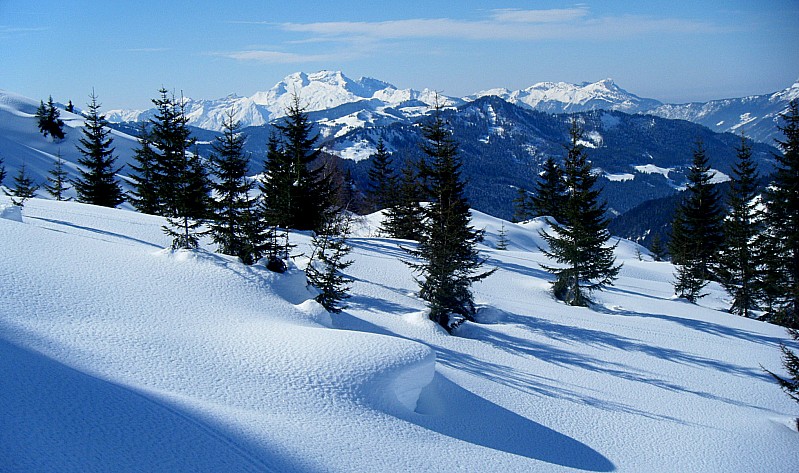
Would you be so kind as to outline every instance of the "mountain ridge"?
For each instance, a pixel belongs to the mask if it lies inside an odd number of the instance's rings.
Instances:
[[[217,99],[185,99],[189,125],[215,131],[222,130],[222,121],[230,111],[243,126],[261,126],[282,117],[296,94],[307,112],[325,112],[321,130],[323,138],[340,136],[357,127],[379,126],[397,121],[410,121],[430,111],[437,102],[446,107],[456,107],[488,95],[497,96],[515,105],[548,113],[571,113],[595,110],[614,110],[629,113],[650,114],[664,118],[688,120],[705,126],[716,132],[739,132],[742,128],[753,140],[770,143],[780,135],[777,127],[779,114],[785,110],[789,101],[799,97],[799,80],[785,89],[768,94],[677,104],[669,104],[636,95],[622,88],[611,78],[576,84],[565,82],[539,82],[523,89],[491,88],[462,97],[447,96],[430,89],[399,89],[390,83],[370,77],[351,79],[340,71],[323,70],[313,73],[297,72],[287,76],[268,90],[256,92],[248,97],[233,94]],[[109,121],[116,123],[146,120],[154,116],[155,109],[144,110],[112,109],[106,114]]]

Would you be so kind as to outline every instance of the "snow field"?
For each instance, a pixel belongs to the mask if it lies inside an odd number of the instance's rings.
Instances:
[[[624,266],[616,286],[597,294],[593,308],[569,308],[551,298],[538,230],[546,227],[544,220],[505,225],[510,251],[493,250],[502,221],[474,211],[473,225],[486,230],[484,254],[498,272],[473,287],[480,310],[477,323],[465,323],[453,337],[428,320],[400,246],[413,244],[376,237],[377,215],[360,220],[352,244],[352,294],[347,311],[330,316],[309,298],[298,257],[288,273],[280,276],[208,250],[168,252],[161,219],[122,210],[32,199],[18,217],[0,219],[0,471],[535,471],[797,471],[799,458],[772,453],[796,451],[797,433],[788,426],[797,408],[759,368],[780,369],[778,343],[787,339],[781,328],[724,314],[725,296],[715,285],[698,306],[671,299],[672,265],[639,258],[634,244],[622,240],[615,251]],[[291,236],[307,254],[308,235]]]

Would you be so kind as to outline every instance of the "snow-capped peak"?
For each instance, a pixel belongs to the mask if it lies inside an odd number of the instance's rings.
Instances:
[[[511,91],[504,89],[492,89],[475,94],[472,98],[476,98],[488,95],[496,95],[511,103],[553,113],[570,112],[598,109],[620,110],[630,113],[641,111],[657,106],[660,102],[650,99],[643,99],[622,89],[616,85],[613,79],[608,78],[595,82],[586,82],[575,84],[564,82],[540,82],[521,90]]]

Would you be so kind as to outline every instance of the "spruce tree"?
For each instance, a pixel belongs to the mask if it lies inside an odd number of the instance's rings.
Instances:
[[[504,251],[508,249],[509,241],[507,237],[507,232],[503,222],[498,233],[498,237],[496,247],[496,249]]]
[[[652,237],[651,243],[650,250],[652,254],[655,261],[659,262],[664,260],[667,254],[667,250],[663,243],[659,233],[657,233]]]
[[[783,390],[790,398],[799,403],[799,356],[787,347],[784,343],[780,343],[780,348],[783,355],[783,365],[791,378],[785,378],[770,371],[766,370],[778,383]],[[789,328],[788,333],[795,341],[799,341],[799,331]],[[799,419],[797,419],[797,427],[799,427]]]
[[[300,230],[320,230],[332,210],[333,191],[330,176],[326,174],[325,169],[316,162],[320,154],[320,150],[314,146],[318,136],[312,134],[312,124],[300,103],[300,97],[294,96],[292,102],[286,110],[287,114],[283,122],[275,125],[282,139],[280,152],[283,156],[281,161],[288,165],[290,181],[288,189],[280,189],[280,193],[287,193],[288,197],[285,212],[285,227]],[[266,199],[270,198],[267,194]]]
[[[247,179],[248,159],[244,152],[245,138],[240,132],[240,124],[234,121],[231,113],[223,121],[223,135],[219,137],[213,145],[213,153],[209,159],[216,179],[212,186],[217,195],[214,204],[214,218],[210,226],[213,241],[217,244],[219,253],[236,256],[245,262],[253,261],[252,255],[247,254],[252,250],[252,245],[247,243],[248,238],[246,224],[256,200],[249,197],[249,193],[254,189],[254,183]]]
[[[524,188],[518,188],[516,197],[514,198],[513,203],[514,209],[513,222],[520,222],[533,218],[534,212],[532,205],[530,193]]]
[[[63,166],[64,161],[59,151],[53,168],[49,172],[47,178],[48,184],[44,184],[45,190],[54,198],[58,201],[67,201],[71,200],[71,197],[66,197],[65,192],[69,189],[67,175],[67,173]]]
[[[546,216],[554,218],[557,222],[565,225],[569,223],[565,219],[565,204],[567,200],[563,171],[550,156],[544,163],[542,172],[536,184],[530,203],[530,207],[532,211],[532,217],[539,217]]]
[[[724,240],[718,258],[718,267],[716,272],[720,282],[733,300],[730,310],[731,313],[746,317],[752,317],[752,311],[757,305],[757,280],[760,272],[759,253],[755,243],[762,230],[762,219],[757,207],[757,169],[752,157],[751,147],[742,132],[740,146],[737,151],[737,161],[732,170],[732,177],[727,202],[729,211],[723,223]]]
[[[347,240],[350,230],[350,223],[351,217],[342,212],[335,215],[326,222],[320,232],[315,235],[312,240],[312,252],[306,271],[307,280],[309,285],[317,289],[319,293],[315,298],[327,311],[334,313],[340,313],[346,307],[343,301],[350,297],[348,284],[353,280],[342,273],[354,261],[345,259],[351,250]]]
[[[120,185],[115,176],[121,168],[115,168],[113,141],[105,116],[99,113],[100,105],[93,90],[88,107],[88,113],[83,130],[83,137],[79,139],[78,151],[84,156],[77,161],[83,168],[79,169],[80,175],[79,179],[73,182],[77,195],[77,201],[107,207],[115,207],[124,201],[124,194]]]
[[[470,209],[464,194],[464,183],[461,177],[461,162],[457,155],[458,145],[453,139],[442,116],[440,107],[436,106],[431,118],[421,129],[425,138],[421,148],[429,160],[421,163],[420,170],[426,193],[431,199],[424,211],[421,238],[417,247],[406,250],[419,261],[408,265],[419,275],[420,297],[427,302],[430,311],[429,318],[450,332],[466,320],[472,320],[476,311],[471,288],[472,283],[489,276],[493,271],[478,272],[485,261],[479,256],[476,245],[482,238],[482,232],[475,230],[470,224]]]
[[[282,145],[276,135],[271,134],[267,146],[267,155],[264,164],[264,170],[259,185],[261,192],[261,199],[258,206],[258,214],[268,229],[268,243],[269,249],[267,267],[271,270],[283,273],[287,267],[283,261],[288,259],[291,247],[288,230],[291,223],[294,174],[292,170],[292,164],[287,154],[283,152]]]
[[[7,174],[4,163],[3,159],[0,156],[0,187],[2,187],[4,181]]]
[[[14,178],[14,187],[9,190],[4,189],[4,193],[11,198],[12,204],[21,207],[23,207],[26,200],[35,197],[39,186],[35,184],[31,177],[27,175],[25,168],[25,164],[23,163],[18,170],[18,174]]]
[[[55,105],[51,95],[46,105],[42,100],[35,115],[39,130],[45,138],[49,135],[53,136],[53,140],[59,140],[64,139],[65,135],[63,128],[65,124],[60,117],[60,113],[58,109]]]
[[[152,139],[146,123],[141,123],[139,128],[138,141],[139,145],[134,151],[134,160],[138,163],[129,165],[133,172],[129,177],[132,181],[132,189],[128,196],[128,201],[140,212],[148,214],[159,214],[164,205],[163,200],[158,187],[159,183],[156,167],[157,154],[152,145]]]
[[[686,195],[676,211],[672,226],[672,232],[669,248],[673,261],[677,266],[675,293],[680,297],[692,302],[704,296],[702,290],[713,276],[712,269],[715,264],[717,255],[723,241],[722,214],[718,194],[711,183],[713,175],[710,171],[710,167],[702,142],[697,142],[693,155],[693,161],[689,171]]]
[[[67,106],[66,104],[65,110],[70,113],[75,113],[74,106],[74,105],[71,100],[69,100]]]
[[[784,136],[784,140],[776,140],[783,154],[776,154],[777,168],[766,196],[766,220],[767,224],[766,245],[769,256],[766,260],[766,275],[768,282],[767,290],[774,295],[772,306],[766,316],[771,321],[795,328],[799,327],[799,101],[793,100],[785,113],[781,115],[784,124],[779,127]]]
[[[590,301],[589,295],[592,291],[604,289],[607,285],[612,285],[622,266],[615,264],[614,246],[606,246],[610,236],[607,227],[609,222],[606,217],[607,205],[599,202],[600,192],[596,187],[597,176],[592,173],[592,168],[584,151],[584,146],[580,143],[583,133],[576,120],[572,119],[569,132],[570,142],[566,147],[567,155],[564,164],[563,179],[567,197],[564,205],[562,218],[566,225],[556,221],[551,222],[552,234],[543,231],[539,233],[549,246],[549,250],[542,250],[545,255],[559,264],[558,267],[542,265],[544,269],[556,276],[553,286],[553,292],[556,298],[574,306],[586,306]]]
[[[199,245],[199,237],[207,233],[202,228],[208,217],[211,197],[210,196],[211,189],[209,180],[199,155],[195,149],[195,153],[184,152],[181,163],[176,163],[176,179],[172,182],[173,190],[172,201],[169,215],[167,219],[168,224],[162,227],[163,231],[169,236],[173,238],[172,249],[197,249]]]
[[[402,169],[398,184],[398,188],[395,196],[396,200],[393,206],[386,209],[384,218],[381,223],[380,232],[392,238],[419,241],[422,237],[422,223],[424,216],[424,212],[419,202],[421,191],[421,187],[415,165],[408,160]]]
[[[371,157],[371,164],[368,172],[369,182],[369,186],[367,190],[367,196],[370,212],[387,209],[393,206],[396,200],[397,180],[392,168],[392,158],[381,137],[378,142],[376,151]]]

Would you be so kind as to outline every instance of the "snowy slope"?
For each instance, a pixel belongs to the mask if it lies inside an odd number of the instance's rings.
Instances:
[[[511,103],[527,107],[534,110],[552,113],[571,113],[592,110],[615,110],[627,113],[636,113],[646,111],[661,104],[657,100],[641,98],[618,87],[612,79],[606,79],[593,83],[586,82],[579,84],[574,84],[563,82],[541,82],[521,90],[512,91],[505,89],[492,89],[480,92],[470,98],[477,98],[488,95],[495,95]]]
[[[672,300],[670,264],[637,260],[635,244],[623,241],[616,251],[624,266],[617,286],[599,295],[594,309],[566,307],[550,298],[546,274],[539,269],[542,220],[516,225],[475,213],[473,224],[486,230],[485,254],[499,271],[475,287],[480,323],[467,323],[452,337],[427,320],[397,242],[375,236],[376,215],[361,221],[353,241],[353,296],[348,310],[331,317],[310,300],[299,269],[281,276],[210,252],[169,252],[159,218],[121,210],[34,199],[23,208],[21,222],[8,211],[0,226],[0,471],[328,471],[631,471],[796,471],[799,465],[795,452],[799,434],[787,426],[798,410],[762,372],[760,365],[779,370],[778,342],[786,340],[781,328],[720,313],[723,296],[717,287],[698,307]],[[492,250],[501,224],[510,238],[510,251]],[[302,252],[308,237],[293,235]]]
[[[60,155],[65,161],[64,167],[70,181],[79,177],[77,163],[82,156],[77,148],[80,139],[84,137],[82,130],[85,121],[82,116],[59,110],[61,118],[65,123],[65,136],[64,140],[54,141],[51,136],[46,138],[39,132],[35,115],[40,102],[0,89],[0,156],[3,160],[7,173],[5,184],[10,186],[23,162],[27,173],[38,186],[46,183],[48,175]],[[135,138],[115,130],[111,130],[117,167],[123,167],[119,175],[127,175],[129,170],[125,168],[131,161],[138,143]],[[74,198],[74,190],[71,186],[66,195]],[[43,187],[39,191],[39,195],[44,196],[46,192]]]
[[[781,91],[770,94],[717,100],[701,103],[673,104],[664,104],[654,108],[647,113],[665,118],[686,120],[701,124],[717,132],[728,132],[739,133],[743,131],[749,137],[755,140],[771,144],[775,138],[783,138],[777,127],[783,125],[779,115],[787,111],[789,101],[799,99],[799,79],[796,83]]]

